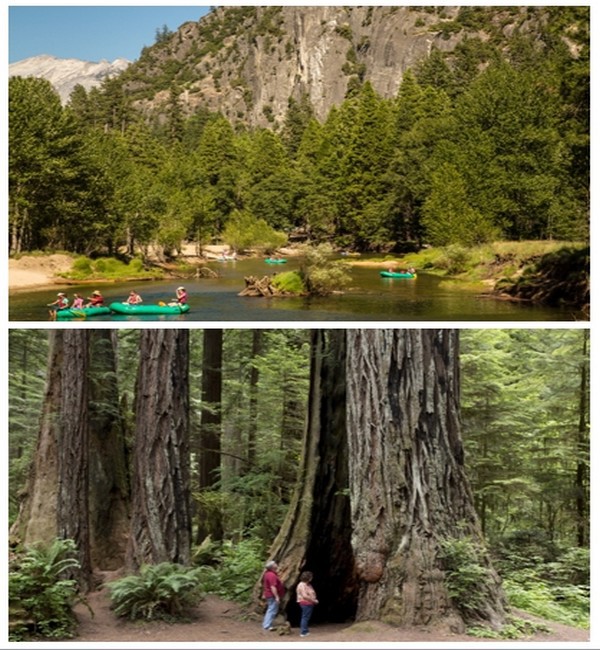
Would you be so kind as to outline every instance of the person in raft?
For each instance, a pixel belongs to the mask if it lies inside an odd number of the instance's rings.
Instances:
[[[171,307],[172,306],[183,305],[187,303],[188,295],[184,287],[181,286],[176,289],[176,298],[169,303]]]
[[[124,304],[135,305],[142,304],[143,300],[139,294],[135,291],[131,290],[129,295]]]
[[[72,304],[72,308],[75,309],[79,309],[83,308],[84,304],[84,300],[82,296],[79,294],[75,293],[74,295],[74,299]]]
[[[301,609],[300,636],[305,638],[309,633],[308,625],[315,605],[318,604],[316,593],[311,584],[314,575],[309,570],[301,573],[299,582],[296,589],[297,601]]]
[[[100,292],[101,291],[95,290],[90,297],[87,298],[88,301],[85,306],[88,307],[94,307],[103,306],[104,302],[104,298]]]
[[[277,574],[278,566],[276,562],[272,560],[266,563],[264,572],[262,577],[263,595],[266,601],[267,606],[262,625],[263,629],[269,631],[275,630],[273,623],[279,611],[280,602],[285,593],[285,587]]]
[[[69,301],[65,293],[59,292],[57,295],[57,299],[51,303],[46,305],[51,308],[49,312],[51,318],[56,319],[56,312],[59,311],[64,310],[69,308]]]

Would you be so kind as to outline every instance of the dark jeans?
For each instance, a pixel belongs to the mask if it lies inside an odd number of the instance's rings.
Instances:
[[[300,634],[308,634],[308,624],[312,614],[315,605],[308,605],[300,604],[302,615],[301,613]]]

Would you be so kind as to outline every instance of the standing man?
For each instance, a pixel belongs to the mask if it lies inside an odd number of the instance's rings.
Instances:
[[[277,574],[278,566],[276,562],[272,560],[266,563],[262,579],[263,591],[263,596],[266,600],[267,606],[263,621],[263,629],[269,631],[274,630],[273,624],[274,620],[278,613],[281,599],[285,593],[285,588]]]

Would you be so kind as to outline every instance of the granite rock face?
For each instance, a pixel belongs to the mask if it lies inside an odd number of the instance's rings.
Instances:
[[[154,50],[135,64],[139,73],[128,88],[134,92],[144,87],[143,76],[153,77],[157,70],[177,60],[188,80],[179,98],[186,114],[192,114],[201,106],[221,113],[234,122],[240,120],[252,126],[266,126],[283,120],[290,98],[300,101],[304,96],[309,98],[318,119],[323,120],[333,106],[342,103],[352,81],[370,81],[380,96],[391,97],[397,93],[405,71],[427,56],[434,46],[442,51],[452,50],[465,36],[464,32],[450,35],[429,28],[440,21],[440,16],[408,7],[285,6],[281,7],[255,7],[255,13],[240,21],[236,32],[223,39],[218,49],[198,57],[196,53],[206,48],[205,36],[212,22],[217,33],[233,8],[218,8],[197,23],[186,23],[173,35],[167,46]],[[168,101],[169,92],[164,90],[149,98],[139,99],[137,105],[145,112],[154,112]],[[450,21],[457,15],[458,7],[446,7],[443,18]]]

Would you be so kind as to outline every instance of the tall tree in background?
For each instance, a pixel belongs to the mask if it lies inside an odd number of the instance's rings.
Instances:
[[[201,500],[198,510],[198,528],[197,537],[198,543],[210,535],[213,540],[221,540],[223,536],[223,528],[220,504],[216,503],[209,497],[217,495],[221,477],[222,370],[223,334],[222,329],[205,329],[203,337],[202,390],[202,405],[200,429],[200,444],[198,465],[199,485]]]
[[[124,418],[119,402],[119,386],[117,380],[117,330],[90,330],[89,397],[89,489],[90,545],[93,566],[106,570],[115,570],[124,564],[129,523],[130,482]]]
[[[189,330],[175,330],[154,329],[142,331],[140,343],[140,361],[136,388],[134,456],[130,534],[127,552],[127,565],[134,569],[145,563],[173,562],[187,564],[190,558],[191,532],[190,509],[189,433],[188,429],[189,397],[188,373],[189,359]]]

